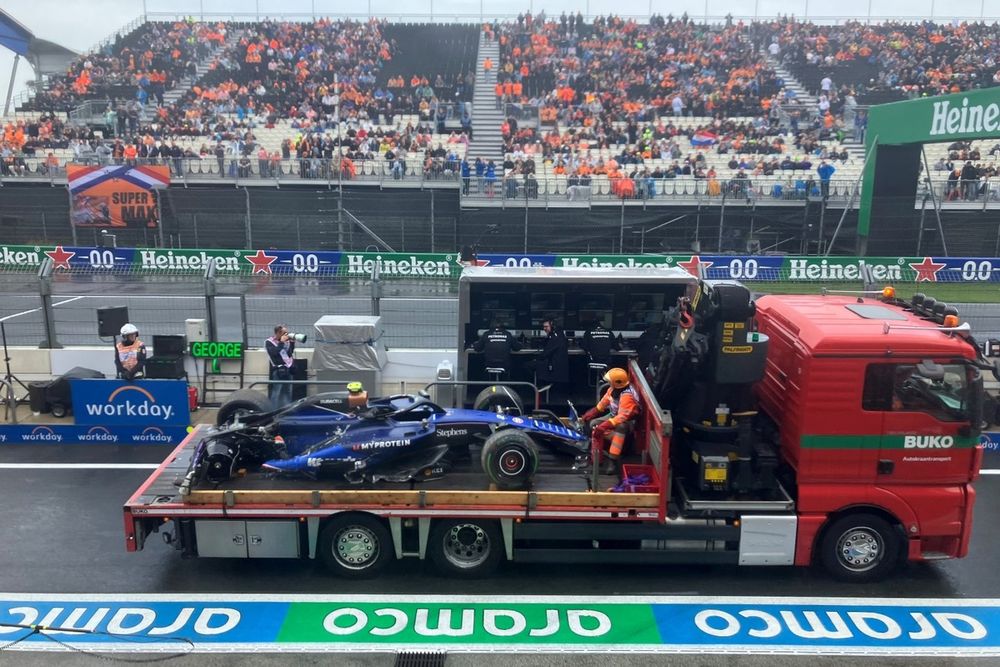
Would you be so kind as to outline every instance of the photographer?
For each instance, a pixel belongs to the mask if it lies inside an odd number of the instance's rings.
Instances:
[[[275,407],[281,407],[291,402],[292,385],[281,382],[291,380],[295,342],[290,336],[287,328],[283,323],[274,327],[274,335],[266,339],[265,346],[269,361],[269,378],[272,382],[268,386],[268,395]]]

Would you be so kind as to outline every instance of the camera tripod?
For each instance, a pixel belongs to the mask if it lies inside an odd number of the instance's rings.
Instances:
[[[10,419],[13,410],[13,420],[16,424],[16,409],[17,403],[27,399],[28,387],[17,376],[12,373],[10,364],[11,358],[9,354],[5,326],[4,322],[0,320],[0,337],[2,341],[4,356],[5,372],[4,376],[0,379],[0,401],[3,401],[5,406],[5,419]],[[25,396],[20,399],[17,398],[15,390],[15,383],[25,390]]]

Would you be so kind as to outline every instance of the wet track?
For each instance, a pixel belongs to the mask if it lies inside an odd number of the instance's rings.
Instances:
[[[1000,556],[1000,475],[985,475],[979,480],[971,554],[965,559],[909,566],[887,582],[846,586],[815,568],[741,568],[733,566],[594,566],[526,565],[510,566],[494,578],[471,583],[440,577],[417,561],[403,560],[373,581],[348,581],[326,573],[318,563],[286,561],[182,560],[179,554],[153,536],[143,552],[131,554],[124,551],[121,505],[152,471],[141,469],[92,469],[78,470],[3,468],[10,463],[158,463],[170,450],[164,447],[50,446],[0,446],[0,487],[3,491],[0,509],[0,532],[4,537],[4,548],[0,550],[0,591],[34,593],[326,593],[534,595],[659,595],[824,596],[940,598],[1000,598],[1000,580],[995,575]],[[985,469],[1000,469],[1000,455],[987,455]]]

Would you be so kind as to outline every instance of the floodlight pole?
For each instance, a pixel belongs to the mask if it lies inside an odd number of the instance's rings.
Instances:
[[[20,57],[20,54],[15,54],[10,80],[5,100],[3,115],[6,117],[8,114],[14,86],[16,74]]]

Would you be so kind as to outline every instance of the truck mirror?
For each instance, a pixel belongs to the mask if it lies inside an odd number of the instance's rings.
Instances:
[[[916,365],[916,373],[920,376],[930,380],[943,380],[945,374],[944,367],[930,360],[924,360]]]

